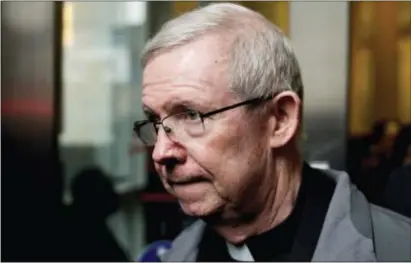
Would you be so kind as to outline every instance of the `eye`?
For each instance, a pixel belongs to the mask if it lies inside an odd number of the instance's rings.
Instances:
[[[186,113],[185,111],[185,116],[190,120],[197,120],[201,118],[200,116],[201,114],[199,112],[195,111],[187,111]]]

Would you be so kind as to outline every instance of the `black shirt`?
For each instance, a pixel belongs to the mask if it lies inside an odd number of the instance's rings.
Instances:
[[[250,237],[245,242],[255,261],[310,261],[313,255],[322,227],[335,186],[335,182],[321,171],[316,169],[311,168],[308,164],[304,164],[301,184],[295,206],[292,212],[281,224],[270,230],[257,236]],[[228,252],[226,241],[211,228],[207,226],[199,245],[199,249],[197,261],[237,261],[232,259]]]
[[[389,176],[388,182],[385,189],[383,193],[383,205],[389,209],[406,216],[411,218],[411,195],[410,191],[411,181],[411,164],[395,169]]]

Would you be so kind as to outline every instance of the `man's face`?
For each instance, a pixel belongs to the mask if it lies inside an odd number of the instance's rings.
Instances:
[[[269,149],[267,131],[263,116],[253,116],[247,113],[245,107],[239,107],[204,119],[204,133],[194,138],[189,138],[184,141],[172,141],[160,127],[157,140],[152,156],[156,170],[160,176],[166,190],[177,197],[183,210],[189,215],[198,216],[204,216],[236,207],[244,202],[244,198],[252,199],[252,189],[256,189],[255,185],[260,183],[260,177],[266,172]],[[210,35],[178,48],[157,55],[148,62],[143,74],[143,84],[142,99],[145,111],[150,115],[159,120],[171,114],[178,113],[188,108],[204,113],[236,103],[241,101],[228,91],[228,49],[224,40],[214,35]]]

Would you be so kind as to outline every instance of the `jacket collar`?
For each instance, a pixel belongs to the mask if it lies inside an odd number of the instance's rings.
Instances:
[[[312,261],[376,261],[376,257],[372,239],[370,205],[364,196],[350,181],[348,174],[341,172],[326,169],[325,174],[332,178],[336,183],[335,191],[330,203],[329,209],[326,216],[320,236]]]

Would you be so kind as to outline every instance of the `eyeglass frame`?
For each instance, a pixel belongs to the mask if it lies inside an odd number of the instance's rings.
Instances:
[[[230,110],[241,106],[248,105],[258,102],[264,102],[271,99],[275,96],[273,94],[267,98],[255,98],[247,100],[237,103],[204,113],[200,113],[199,111],[193,110],[189,110],[185,112],[172,113],[172,114],[166,116],[158,121],[147,120],[135,121],[133,125],[133,130],[144,144],[148,144],[141,138],[140,133],[140,128],[149,123],[152,123],[157,135],[159,129],[155,125],[161,125],[166,134],[172,132],[171,128],[163,124],[164,120],[170,117],[183,113],[194,112],[198,114],[203,125],[204,123],[204,119],[212,116],[216,114]]]

